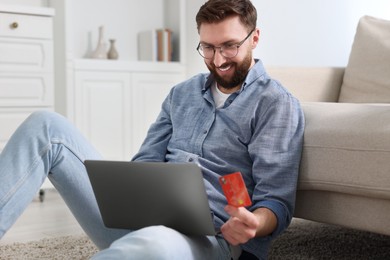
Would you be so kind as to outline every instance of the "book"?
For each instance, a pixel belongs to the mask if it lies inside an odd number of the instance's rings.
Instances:
[[[167,62],[172,61],[172,56],[173,52],[172,45],[172,30],[165,28],[161,28],[163,29],[158,29],[139,32],[138,37],[138,56],[139,60],[154,61],[160,61]]]
[[[157,34],[156,30],[150,30],[146,31],[142,31],[138,33],[138,59],[141,61],[157,61],[158,50],[157,49]]]

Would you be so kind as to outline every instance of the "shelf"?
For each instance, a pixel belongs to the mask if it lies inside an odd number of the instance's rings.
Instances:
[[[90,57],[92,53],[96,48],[99,35],[99,27],[103,26],[103,36],[104,40],[107,45],[107,52],[109,47],[109,39],[116,39],[116,48],[119,54],[119,59],[134,61],[138,61],[138,36],[139,32],[152,30],[163,28],[168,28],[172,30],[173,60],[185,64],[185,0],[149,0],[146,2],[141,2],[135,6],[133,2],[125,0],[99,1],[89,0],[78,1],[74,0],[57,0],[55,1],[50,1],[50,5],[55,8],[56,13],[55,20],[55,30],[54,34],[57,35],[58,48],[62,49],[58,55],[65,53],[66,59],[86,59]],[[152,10],[149,6],[153,6]]]
[[[110,60],[88,59],[74,59],[73,64],[75,70],[83,70],[106,71],[118,71],[147,72],[164,72],[185,73],[185,67],[178,62],[163,62],[141,61],[136,61],[114,60]]]

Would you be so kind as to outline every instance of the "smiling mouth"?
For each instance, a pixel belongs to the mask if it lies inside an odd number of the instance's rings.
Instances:
[[[231,64],[223,66],[216,68],[219,70],[223,72],[224,72],[230,69],[232,66]]]

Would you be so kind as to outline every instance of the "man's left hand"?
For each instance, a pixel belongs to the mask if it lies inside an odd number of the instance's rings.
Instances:
[[[229,220],[221,227],[221,231],[227,241],[232,245],[236,245],[243,244],[253,238],[257,236],[261,236],[270,234],[276,228],[277,224],[277,219],[274,213],[268,209],[264,208],[260,208],[252,212],[243,207],[236,207],[228,205],[225,207],[225,211],[231,216]]]
[[[259,221],[254,214],[243,207],[236,207],[228,205],[225,207],[225,211],[231,216],[229,220],[221,227],[221,231],[227,241],[232,245],[236,245],[245,243],[250,239],[255,237],[257,229],[259,225]]]

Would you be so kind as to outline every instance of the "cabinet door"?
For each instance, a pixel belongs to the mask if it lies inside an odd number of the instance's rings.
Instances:
[[[130,140],[130,106],[129,102],[130,92],[130,74],[118,72],[101,72],[75,71],[75,113],[74,117],[76,126],[81,130],[96,148],[101,153],[105,159],[118,160],[130,160],[130,155],[129,147],[131,147]]]
[[[0,37],[0,70],[3,72],[46,72],[53,73],[53,45],[52,41],[46,40],[27,39],[11,38]]]
[[[183,80],[184,76],[180,73],[134,73],[132,76],[132,131],[132,143],[133,145],[132,150],[134,153],[138,151],[145,137],[150,126],[156,119],[161,109],[161,105],[164,100],[173,86]]]
[[[49,73],[4,73],[0,72],[0,107],[29,107],[33,106],[42,107],[49,107],[53,106],[54,102],[53,76]]]

